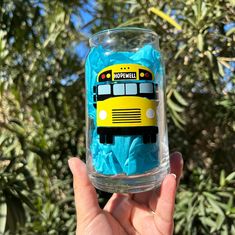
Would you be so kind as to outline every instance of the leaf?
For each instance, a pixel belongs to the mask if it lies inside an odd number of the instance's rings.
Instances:
[[[197,18],[200,19],[201,18],[202,6],[202,0],[197,0],[196,3],[197,3],[196,6],[197,11],[194,13],[197,13]]]
[[[204,53],[207,57],[209,61],[211,66],[213,65],[213,56],[211,52],[209,51],[205,51]]]
[[[218,196],[208,192],[203,192],[203,195],[208,198],[210,198],[214,200],[219,200],[220,198]]]
[[[202,52],[203,51],[204,43],[204,41],[203,36],[200,32],[197,37],[197,46],[200,52],[201,51]]]
[[[27,198],[29,197],[27,197],[23,194],[17,189],[16,190],[17,192],[19,197],[21,200],[22,201],[31,209],[34,211],[36,211],[37,210],[30,200]]]
[[[2,196],[0,199],[0,235],[3,235],[5,231],[6,224],[7,212],[7,205],[4,197]]]
[[[179,222],[178,220],[176,224],[175,222],[175,233],[177,233],[178,235],[179,231],[181,231],[183,225],[184,227],[185,219],[186,218],[182,218]]]
[[[10,204],[8,201],[7,212],[7,224],[9,227],[10,231],[14,234],[14,233],[16,229],[17,217],[12,208],[11,201],[12,201],[11,199]]]
[[[0,140],[0,148],[2,146],[7,139],[7,137],[1,133]]]
[[[180,104],[184,106],[188,106],[188,103],[186,101],[177,90],[174,90],[173,93],[176,99]]]
[[[233,197],[230,197],[227,204],[227,209],[226,207],[227,211],[230,211],[232,207],[233,203]]]
[[[185,109],[181,107],[175,103],[169,98],[168,100],[167,98],[167,103],[171,109],[176,111],[177,112],[183,112],[184,110]]]
[[[15,140],[13,140],[15,141],[11,144],[6,148],[5,147],[4,154],[6,155],[11,152],[11,151],[17,149],[15,148],[19,147],[19,142]]]
[[[231,34],[235,33],[235,27],[234,27],[230,29],[226,32],[226,36],[230,36]]]
[[[235,217],[235,207],[234,207],[230,209],[230,213],[232,213]]]
[[[16,170],[17,174],[22,173],[24,175],[25,179],[26,182],[30,190],[34,190],[33,189],[35,185],[35,182],[33,177],[30,171],[24,166]]]
[[[190,25],[191,23],[191,27],[192,25],[195,29],[196,27],[196,25],[193,19],[189,17],[185,18],[184,21],[188,22]]]
[[[217,193],[219,196],[226,197],[230,198],[232,195],[230,193],[226,192],[219,192]]]
[[[57,33],[53,32],[55,33],[50,34],[46,40],[44,41],[43,48],[46,48],[50,42],[52,45],[56,40],[60,33],[61,32],[55,32]]]
[[[213,207],[214,211],[221,215],[222,216],[224,216],[224,213],[221,208],[217,205],[216,201],[208,197],[207,200],[212,207]]]
[[[220,185],[222,188],[225,184],[225,172],[223,169],[220,174]]]
[[[217,230],[221,230],[220,229],[225,219],[225,216],[224,215],[220,215],[220,213],[217,217],[216,222],[217,226]]]
[[[201,216],[205,216],[205,210],[204,201],[202,198],[199,203],[199,211]]]
[[[55,20],[57,23],[62,22],[64,21],[66,13],[64,12],[66,11],[61,10],[57,15],[56,13]]]
[[[222,230],[221,235],[229,235],[228,230],[228,226],[229,225],[225,224],[222,226]]]
[[[184,118],[180,116],[176,111],[172,110],[172,114],[177,121],[179,121],[179,123],[182,123],[180,124],[185,125],[186,123],[187,122],[183,119]]]
[[[231,228],[231,234],[235,234],[235,225],[232,225]]]
[[[166,21],[175,27],[176,29],[181,30],[182,30],[181,26],[173,19],[168,15],[162,11],[155,7],[151,7],[150,9],[149,7],[149,10]]]
[[[200,20],[203,20],[206,15],[207,15],[208,11],[207,7],[205,2],[202,2],[201,7],[201,15]]]
[[[37,108],[33,109],[32,114],[36,123],[38,124],[42,123],[40,112],[37,110],[35,109]]]
[[[228,175],[225,179],[225,181],[229,182],[233,180],[234,178],[235,180],[235,172],[232,172],[232,173]]]
[[[217,63],[220,76],[223,77],[225,75],[223,65],[218,61]]]
[[[202,223],[206,226],[210,227],[211,228],[216,228],[217,224],[216,226],[216,222],[211,219],[212,218],[206,217],[201,217],[199,218]]]
[[[7,125],[10,127],[11,131],[15,132],[17,135],[22,136],[22,137],[26,135],[26,132],[24,128],[18,124],[14,122],[13,122],[11,123],[9,124],[11,125]]]
[[[174,59],[177,59],[180,55],[187,47],[186,43],[185,45],[184,45],[179,48],[177,53],[175,54]]]
[[[18,223],[22,225],[25,223],[26,219],[25,211],[22,205],[22,203],[20,199],[10,192],[8,192],[6,193],[7,211],[7,223],[10,230],[13,234],[16,234],[17,224]]]
[[[54,30],[56,26],[56,22],[52,22],[49,28],[49,33],[53,33]]]
[[[183,130],[183,127],[181,123],[177,120],[175,116],[175,112],[172,110],[169,112],[171,113],[171,117],[174,123],[179,129]]]

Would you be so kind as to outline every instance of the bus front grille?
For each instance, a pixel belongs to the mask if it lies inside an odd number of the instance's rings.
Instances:
[[[137,109],[139,108],[135,109],[112,109],[112,122],[113,124],[130,123],[141,123],[141,109]]]

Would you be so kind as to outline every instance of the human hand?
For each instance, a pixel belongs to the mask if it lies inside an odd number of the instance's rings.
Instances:
[[[77,216],[77,226],[76,235],[117,235],[122,235],[129,234],[133,235],[137,234],[146,235],[170,235],[173,233],[174,223],[173,218],[176,190],[181,174],[183,166],[183,161],[180,153],[173,153],[170,158],[171,174],[166,176],[160,188],[146,192],[134,194],[124,194],[114,193],[105,206],[103,211],[99,206],[96,192],[88,177],[85,164],[78,158],[69,158],[69,165],[71,172],[72,170],[74,188],[76,212]]]

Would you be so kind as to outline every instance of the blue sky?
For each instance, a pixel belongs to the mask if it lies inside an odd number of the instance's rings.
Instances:
[[[232,91],[233,87],[232,82],[229,82],[230,79],[233,75],[234,77],[235,65],[235,61],[230,61],[229,64],[231,66],[232,70],[226,67],[224,67],[224,71],[225,75],[224,76],[224,80],[227,84],[226,83],[225,91],[229,92]],[[227,32],[231,29],[235,27],[235,22],[231,22],[231,23],[225,25],[224,28],[225,32]],[[234,56],[233,54],[232,56]]]
[[[87,5],[82,8],[84,9],[79,9],[79,10],[78,14],[72,14],[71,17],[71,21],[78,32],[82,33],[85,37],[89,37],[91,35],[90,30],[92,26],[86,27],[83,30],[83,26],[85,25],[93,19],[93,16],[88,12],[94,13],[95,11],[95,4],[96,4],[94,0],[91,0]],[[73,48],[78,55],[78,56],[84,60],[85,60],[86,56],[87,55],[89,51],[89,48],[86,43],[82,41],[73,46]],[[73,75],[61,80],[61,83],[64,85],[68,85],[73,82],[80,78],[76,75]],[[81,18],[79,17],[80,15],[81,17]]]
[[[91,35],[90,30],[92,27],[92,25],[88,26],[83,29],[84,24],[85,25],[93,19],[93,16],[88,12],[95,13],[96,4],[94,0],[90,0],[88,4],[83,7],[83,9],[79,9],[79,13],[78,15],[81,15],[81,18],[78,18],[77,15],[73,14],[72,13],[71,20],[71,21],[77,30],[77,31],[81,32],[84,36],[88,37]],[[87,54],[89,49],[84,42],[79,42],[75,47],[75,49],[77,53],[80,57],[84,59]]]

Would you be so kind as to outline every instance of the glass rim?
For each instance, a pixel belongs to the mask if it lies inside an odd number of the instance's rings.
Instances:
[[[89,45],[92,46],[98,46],[99,43],[96,42],[96,39],[101,36],[107,34],[115,33],[115,32],[119,33],[125,31],[135,31],[142,32],[148,34],[149,34],[155,37],[155,40],[152,42],[157,41],[158,44],[159,38],[159,37],[157,33],[152,30],[147,28],[135,27],[115,27],[117,28],[113,28],[102,30],[89,36]]]

